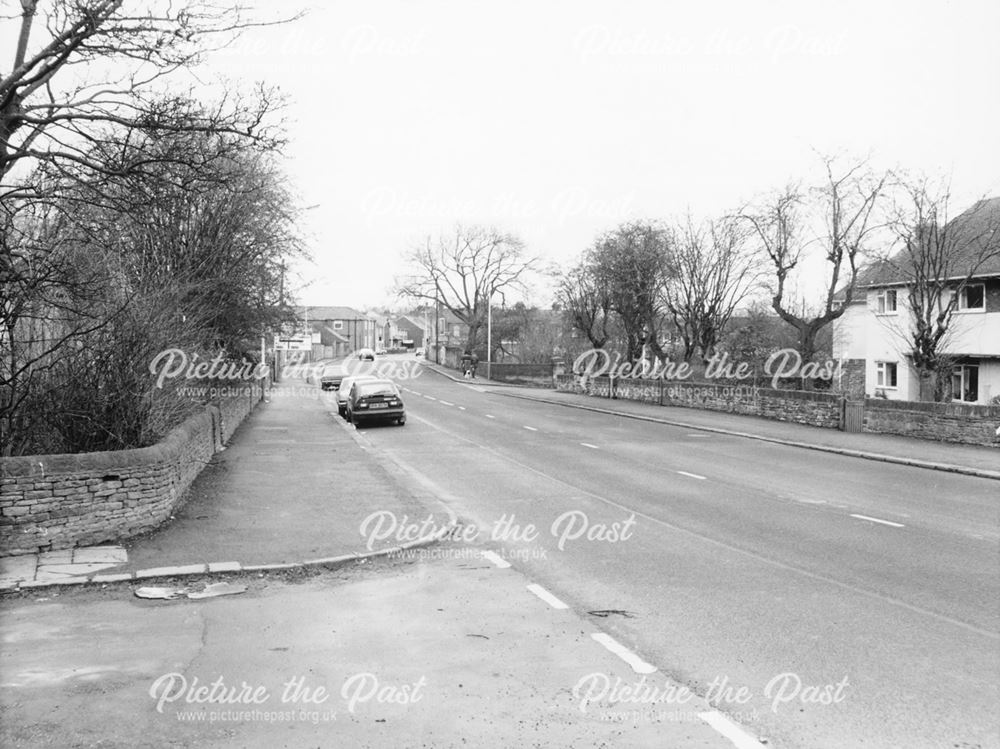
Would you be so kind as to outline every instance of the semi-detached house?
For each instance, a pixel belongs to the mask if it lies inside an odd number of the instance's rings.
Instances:
[[[911,358],[908,338],[914,324],[907,297],[912,293],[914,274],[906,272],[906,260],[897,255],[898,262],[883,263],[862,271],[852,302],[834,325],[833,353],[841,362],[846,378],[852,381],[858,394],[895,400],[920,400],[919,380]],[[946,292],[946,300],[959,295],[947,335],[940,344],[951,363],[949,390],[952,400],[969,403],[988,404],[1000,398],[1000,234],[995,230],[1000,224],[1000,197],[981,202],[952,221],[959,225],[951,228],[973,232],[997,252],[987,253],[984,262],[963,266],[961,261],[948,264],[951,272],[944,280],[951,289]],[[976,265],[975,274],[963,285],[970,269]]]

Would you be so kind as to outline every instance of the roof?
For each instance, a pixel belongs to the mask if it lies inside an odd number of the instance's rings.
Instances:
[[[950,258],[944,270],[945,278],[965,279],[973,269],[975,277],[1000,276],[1000,196],[979,201],[947,224],[946,231],[951,232],[953,239],[946,240],[956,251],[954,257]],[[905,250],[901,250],[890,258],[869,264],[859,272],[857,283],[861,287],[904,284],[914,279],[913,259]]]
[[[313,323],[311,320],[310,326],[321,334],[321,343],[324,345],[332,345],[336,343],[350,343],[349,339],[341,334],[333,330],[328,326],[321,323]]]
[[[306,306],[297,308],[297,313],[304,316],[307,312],[310,320],[375,320],[372,316],[347,306]]]

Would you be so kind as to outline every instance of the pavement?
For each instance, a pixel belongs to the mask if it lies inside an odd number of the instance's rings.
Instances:
[[[217,454],[192,485],[185,500],[168,523],[155,532],[120,545],[111,544],[0,559],[0,590],[232,572],[334,566],[397,549],[431,543],[455,520],[450,511],[427,492],[416,491],[377,455],[365,455],[369,447],[359,440],[355,429],[337,416],[333,395],[301,380],[288,379],[271,391],[270,402],[260,405],[239,428],[225,450]],[[435,518],[427,533],[416,537],[379,539],[371,543],[359,530],[367,517],[378,512],[392,513],[395,518]]]
[[[1000,449],[919,439],[896,435],[867,433],[847,433],[835,430],[744,415],[675,406],[662,406],[634,401],[604,398],[537,388],[515,386],[485,379],[476,379],[476,385],[493,388],[507,396],[532,400],[625,417],[787,445],[865,459],[1000,480]],[[432,369],[457,382],[467,382],[443,367],[427,363]]]

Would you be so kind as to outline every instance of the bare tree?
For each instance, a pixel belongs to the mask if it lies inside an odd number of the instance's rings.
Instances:
[[[666,279],[664,290],[665,304],[683,341],[685,361],[697,354],[706,360],[714,354],[726,325],[736,309],[758,286],[761,274],[759,256],[748,249],[745,230],[736,219],[726,218],[697,225],[690,216],[676,231],[670,254],[671,275]]]
[[[881,256],[864,274],[867,284],[889,283],[904,300],[907,314],[897,331],[905,341],[908,353],[918,374],[921,400],[947,400],[951,396],[949,377],[953,362],[947,342],[953,331],[955,312],[971,301],[985,305],[985,290],[972,284],[982,274],[1000,272],[1000,199],[981,200],[956,218],[949,219],[950,194],[947,188],[934,188],[925,177],[913,180],[900,179],[900,192],[890,224],[897,241],[889,252]]]
[[[149,172],[129,172],[111,177],[78,165],[35,179],[53,182],[38,193],[52,196],[9,200],[18,210],[5,227],[0,265],[2,362],[0,366],[0,451],[74,451],[142,446],[171,426],[167,417],[178,402],[153,389],[149,363],[162,348],[178,348],[210,358],[222,349],[228,358],[241,359],[249,342],[273,322],[280,302],[280,268],[285,259],[300,251],[290,199],[272,163],[253,149],[227,148],[227,158],[199,159],[198,154],[217,151],[217,135],[195,131],[156,135],[135,132],[110,158],[148,156]],[[196,164],[158,158],[164,152],[188,153]],[[90,151],[88,161],[99,162],[103,154]],[[43,165],[42,176],[53,166]]]
[[[487,311],[494,298],[505,304],[507,292],[523,289],[525,276],[537,266],[536,258],[525,258],[522,240],[513,235],[494,228],[458,226],[451,234],[428,239],[405,256],[411,273],[396,279],[396,295],[441,304],[468,326],[466,350],[474,350],[479,342],[479,331],[487,323]]]
[[[596,243],[587,260],[592,265],[595,278],[609,298],[611,308],[616,314],[624,333],[626,354],[631,361],[641,358],[646,346],[661,360],[666,357],[658,342],[664,315],[662,290],[670,273],[668,262],[671,238],[668,229],[658,222],[638,221],[624,224],[602,236]]]
[[[21,0],[21,15],[8,19],[18,24],[10,71],[0,76],[0,200],[27,194],[33,185],[10,179],[15,166],[23,166],[22,174],[37,163],[74,164],[96,170],[109,170],[107,162],[90,159],[103,126],[141,127],[169,132],[192,129],[208,132],[227,132],[242,138],[259,139],[273,145],[273,134],[264,123],[276,100],[273,92],[260,87],[250,99],[232,95],[212,109],[196,104],[193,96],[164,98],[160,81],[199,62],[207,52],[228,45],[242,30],[261,23],[248,18],[240,5],[202,0],[175,3],[162,0],[150,0],[143,9],[123,0]],[[113,168],[143,169],[144,163],[117,164]]]
[[[607,288],[598,275],[592,261],[584,260],[563,275],[558,281],[557,297],[560,305],[574,327],[585,335],[593,348],[599,349],[605,346],[610,337],[609,328],[611,309],[611,299]]]
[[[875,219],[877,207],[884,193],[887,176],[871,174],[866,161],[859,161],[841,169],[832,157],[823,158],[826,176],[824,183],[807,193],[794,185],[785,189],[760,210],[741,211],[741,218],[750,225],[772,272],[772,309],[798,332],[798,350],[804,361],[811,361],[817,353],[816,339],[819,331],[841,316],[853,297],[859,267],[867,250],[867,243],[878,226]],[[814,315],[797,312],[790,293],[797,271],[811,258],[813,246],[824,262],[825,277],[821,300]],[[812,217],[824,226],[824,232],[812,239],[806,239],[811,209]]]

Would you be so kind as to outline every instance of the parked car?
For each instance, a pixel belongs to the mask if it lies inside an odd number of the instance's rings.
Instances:
[[[375,354],[378,356],[388,355],[388,351],[384,348],[378,348],[380,349],[376,349]]]
[[[346,416],[347,404],[353,384],[360,381],[373,381],[379,379],[371,375],[352,375],[344,378],[339,387],[336,397],[338,408],[338,412],[340,416]]]
[[[368,348],[361,348],[356,353],[358,360],[363,360],[374,361],[375,357],[375,353],[372,349]]]
[[[397,386],[391,380],[377,379],[376,380],[356,381],[352,385],[346,408],[346,419],[358,426],[371,421],[394,421],[399,425],[403,425],[406,419],[404,403]]]
[[[339,390],[342,382],[346,374],[345,370],[339,365],[329,365],[322,370],[320,378],[320,385],[322,390]]]

